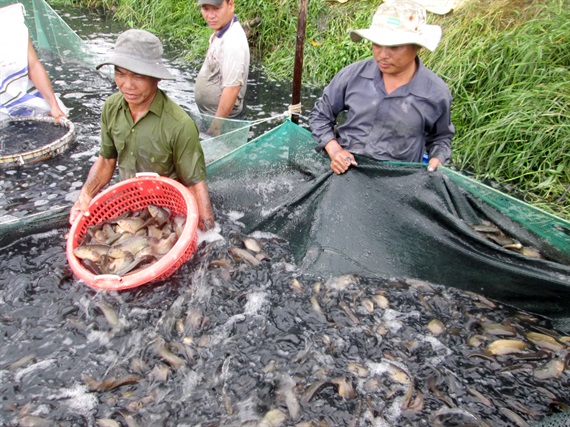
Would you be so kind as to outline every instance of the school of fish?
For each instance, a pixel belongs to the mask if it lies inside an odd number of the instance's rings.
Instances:
[[[570,337],[552,328],[548,319],[488,299],[484,296],[411,278],[372,278],[351,274],[335,277],[316,277],[302,273],[293,261],[287,243],[278,237],[261,233],[245,236],[237,225],[225,224],[218,240],[202,241],[194,258],[164,281],[123,292],[95,292],[87,290],[63,268],[49,264],[58,252],[45,241],[41,253],[51,254],[41,264],[60,275],[56,286],[70,296],[52,313],[39,314],[38,324],[49,324],[40,336],[14,328],[21,311],[8,309],[3,315],[6,325],[4,350],[0,350],[3,403],[0,415],[1,424],[34,427],[46,425],[75,426],[257,426],[261,427],[392,426],[529,426],[535,420],[570,409],[569,367]],[[3,298],[7,306],[17,306],[23,295],[13,290]],[[21,350],[9,354],[7,349],[16,346]],[[34,312],[28,303],[27,316]],[[54,340],[65,345],[50,346]]]
[[[94,274],[110,274],[122,276],[136,272],[153,264],[166,254],[175,244],[178,240],[186,223],[186,216],[177,214],[173,215],[168,208],[150,204],[146,208],[132,212],[128,211],[121,215],[104,221],[96,225],[89,226],[81,243],[73,252],[84,267]]]

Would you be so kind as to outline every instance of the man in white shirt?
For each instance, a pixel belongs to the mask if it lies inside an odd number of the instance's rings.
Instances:
[[[24,9],[22,4],[17,3],[0,8],[0,36],[4,41],[0,47],[0,120],[10,117],[44,115],[51,115],[58,123],[61,118],[67,118],[68,110],[54,93],[49,76],[37,56],[24,21]]]
[[[204,19],[214,31],[210,39],[210,45],[195,84],[195,99],[200,112],[222,118],[234,118],[242,112],[244,99],[246,91],[250,59],[249,47],[246,35],[234,12],[235,6],[234,0],[198,0]],[[210,134],[219,134],[220,121],[214,121],[210,128]]]

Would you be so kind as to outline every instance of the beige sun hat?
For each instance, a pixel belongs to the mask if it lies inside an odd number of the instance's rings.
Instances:
[[[393,0],[382,3],[378,8],[373,18],[370,28],[366,29],[354,30],[350,32],[351,39],[355,42],[359,42],[364,38],[375,44],[382,46],[395,46],[409,44],[414,44],[422,46],[432,51],[436,48],[440,41],[442,32],[440,27],[436,25],[428,25],[426,22],[426,9],[422,6],[412,1],[406,0]]]
[[[106,61],[96,66],[96,70],[105,65],[114,65],[125,69],[137,74],[168,80],[174,80],[175,78],[164,65],[162,60],[163,48],[160,39],[153,34],[147,31],[138,29],[129,29],[120,34],[116,41],[114,51],[111,57]]]

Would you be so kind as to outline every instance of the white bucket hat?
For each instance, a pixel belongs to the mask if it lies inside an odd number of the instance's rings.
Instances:
[[[426,22],[426,9],[420,5],[412,1],[406,0],[394,0],[383,3],[379,6],[375,14],[370,28],[366,29],[354,30],[350,32],[351,39],[355,42],[359,42],[364,38],[375,44],[382,46],[395,46],[409,44],[413,44],[422,46],[433,52],[440,41],[442,32],[440,27],[436,25],[428,25]]]
[[[163,47],[160,39],[148,31],[136,29],[129,29],[119,35],[116,41],[113,55],[106,61],[96,66],[96,70],[105,65],[114,65],[125,69],[137,74],[168,80],[174,80],[175,78],[164,65],[162,61]]]

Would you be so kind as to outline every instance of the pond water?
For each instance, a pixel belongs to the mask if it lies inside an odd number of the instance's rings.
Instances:
[[[98,292],[72,276],[65,257],[66,227],[28,235],[5,245],[0,252],[0,329],[3,344],[0,349],[0,425],[13,426],[448,426],[456,425],[521,426],[569,407],[568,338],[553,329],[548,319],[493,302],[479,295],[407,278],[374,278],[357,276],[317,277],[305,274],[293,261],[288,242],[272,234],[260,232],[245,236],[239,219],[219,216],[217,230],[201,235],[197,254],[167,279],[122,292]],[[105,98],[114,91],[108,78],[88,68],[47,64],[55,87],[71,110],[70,119],[79,126],[76,143],[60,156],[40,164],[3,171],[0,187],[4,197],[0,215],[20,216],[72,203],[98,150],[99,114]],[[290,83],[269,81],[257,70],[251,76],[247,101],[250,120],[280,115],[290,103]],[[59,12],[95,51],[107,52],[121,27],[104,16],[84,10],[68,9]],[[179,60],[177,52],[169,52],[169,66],[177,72],[178,79],[163,86],[175,100],[193,112],[192,83],[198,69]],[[260,262],[254,264],[234,248],[244,249],[253,238],[261,247],[250,251]],[[315,93],[306,93],[304,104],[314,103]]]
[[[77,33],[92,54],[88,61],[81,63],[71,60],[63,63],[46,52],[39,53],[51,79],[55,91],[70,110],[69,118],[76,125],[77,135],[70,148],[53,159],[24,167],[4,168],[0,186],[0,223],[36,214],[62,210],[73,203],[99,148],[100,114],[104,100],[116,90],[109,67],[105,67],[99,72],[94,69],[94,65],[107,57],[111,51],[116,38],[126,28],[106,15],[83,9],[68,8],[58,11],[69,27]],[[246,100],[246,120],[258,123],[250,128],[249,139],[258,136],[283,120],[283,115],[291,102],[291,83],[268,80],[258,65],[252,65],[250,75]],[[184,52],[165,44],[166,65],[177,78],[173,81],[162,81],[159,86],[166,91],[171,98],[192,114],[198,113],[193,94],[194,83],[200,64],[190,64],[183,59]],[[309,111],[318,95],[318,89],[304,88],[303,97],[306,101],[305,111]],[[306,125],[306,116],[300,116],[300,125]],[[13,152],[2,152],[4,156]],[[275,121],[265,121],[274,117]],[[51,142],[47,138],[44,143]]]

